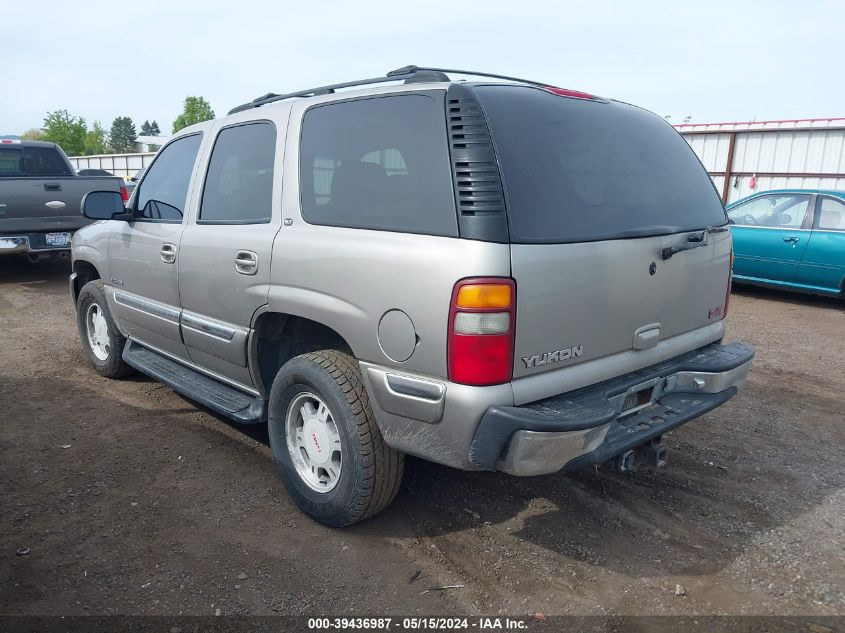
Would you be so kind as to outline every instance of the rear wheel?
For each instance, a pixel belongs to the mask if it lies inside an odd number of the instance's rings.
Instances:
[[[132,368],[123,361],[122,356],[126,341],[114,322],[107,304],[102,281],[96,280],[83,285],[77,301],[77,317],[80,336],[85,353],[95,370],[102,375],[109,378],[120,378],[132,373]]]
[[[294,357],[280,369],[271,388],[269,408],[269,434],[276,465],[288,493],[304,512],[319,522],[335,527],[347,526],[375,514],[387,506],[395,496],[401,483],[405,456],[386,445],[375,422],[357,362],[347,354],[333,350],[324,350]]]

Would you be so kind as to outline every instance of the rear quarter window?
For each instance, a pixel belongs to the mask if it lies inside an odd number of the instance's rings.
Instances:
[[[710,179],[686,141],[662,119],[642,109],[620,103],[567,98],[536,88],[513,86],[480,86],[476,90],[489,123],[503,177],[512,242],[534,243],[576,242],[673,233],[727,223],[724,209]]]
[[[318,106],[307,110],[303,119],[300,146],[300,179],[302,212],[306,221],[313,224],[449,236],[457,236],[457,220],[452,190],[443,97],[415,94],[361,99]]]

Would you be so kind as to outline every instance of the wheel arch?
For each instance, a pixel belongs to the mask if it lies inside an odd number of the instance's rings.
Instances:
[[[279,369],[289,360],[298,355],[323,349],[333,349],[355,356],[351,346],[344,336],[331,327],[317,321],[293,314],[276,312],[263,312],[256,317],[248,349],[249,363],[255,384],[263,395],[268,395],[273,381]]]
[[[72,279],[71,286],[71,290],[74,302],[78,301],[79,293],[83,286],[91,281],[103,278],[96,266],[87,260],[78,259],[72,262],[72,271],[75,275]]]

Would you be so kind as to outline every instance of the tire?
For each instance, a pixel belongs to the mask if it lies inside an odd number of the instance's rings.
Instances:
[[[375,421],[357,361],[347,354],[333,350],[324,350],[297,356],[286,363],[278,372],[270,392],[268,423],[269,437],[277,469],[289,495],[305,513],[320,523],[333,527],[347,526],[380,512],[393,500],[400,486],[404,468],[404,455],[386,445]],[[309,444],[297,444],[299,435],[306,439]],[[318,406],[320,401],[327,407],[328,415]]]
[[[112,317],[106,299],[101,279],[85,283],[79,294],[76,307],[78,327],[83,348],[90,363],[99,374],[105,377],[115,379],[124,377],[133,372],[132,368],[122,360],[122,355],[127,339],[121,334]],[[101,320],[99,332],[92,322]],[[91,336],[88,335],[91,328]]]

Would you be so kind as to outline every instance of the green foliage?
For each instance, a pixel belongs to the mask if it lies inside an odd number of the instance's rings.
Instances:
[[[44,120],[43,129],[43,140],[56,143],[70,156],[81,155],[84,150],[85,138],[87,130],[84,118],[71,116],[66,110],[57,110],[48,113]]]
[[[149,136],[156,136],[160,135],[160,130],[159,126],[154,119],[151,124],[149,121],[145,120],[140,129],[140,135]]]
[[[106,132],[99,122],[95,121],[91,129],[86,133],[84,141],[84,155],[91,155],[104,154],[108,152],[108,146],[106,136]]]
[[[45,133],[42,129],[38,128],[30,128],[21,135],[21,139],[26,140],[33,140],[37,141],[44,140]]]
[[[210,105],[203,97],[188,96],[185,99],[182,113],[177,116],[173,123],[173,133],[191,125],[214,118],[215,114]]]
[[[137,136],[135,127],[130,117],[118,117],[114,119],[111,127],[108,144],[111,151],[115,153],[131,153],[135,151],[135,140]]]
[[[154,119],[150,125],[150,135],[157,136],[161,134],[160,128],[158,124]]]

